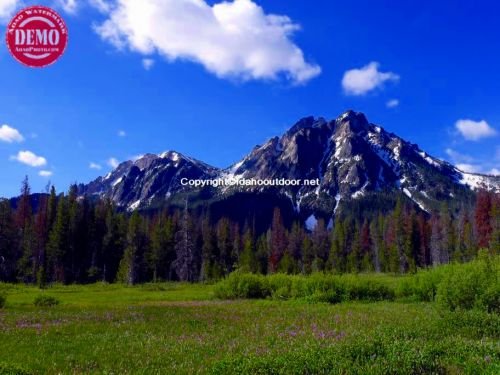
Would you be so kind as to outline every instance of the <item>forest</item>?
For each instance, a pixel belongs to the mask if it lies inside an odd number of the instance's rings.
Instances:
[[[500,253],[500,194],[478,191],[474,205],[453,210],[444,202],[439,211],[430,213],[418,212],[414,206],[400,199],[392,210],[361,220],[346,212],[330,224],[319,218],[313,230],[307,230],[302,223],[296,222],[286,228],[280,208],[275,208],[270,227],[262,233],[256,233],[255,223],[248,221],[242,225],[227,218],[213,220],[208,209],[198,214],[187,208],[171,211],[165,210],[150,214],[121,212],[108,200],[95,200],[79,196],[77,186],[73,184],[67,193],[57,193],[54,186],[48,187],[48,194],[42,195],[35,210],[32,203],[29,183],[27,177],[22,183],[21,192],[15,210],[9,200],[0,200],[0,281],[36,284],[42,287],[51,283],[91,283],[99,281],[133,284],[155,281],[187,281],[192,282],[218,280],[236,270],[266,275],[275,273],[308,274],[315,272],[348,273],[372,272],[395,273],[414,273],[418,269],[453,262],[464,262],[474,259],[480,249],[487,249],[492,254]]]

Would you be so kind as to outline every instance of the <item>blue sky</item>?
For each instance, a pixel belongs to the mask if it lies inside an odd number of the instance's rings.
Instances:
[[[65,19],[69,30],[69,43],[66,53],[56,64],[44,69],[30,69],[19,64],[9,55],[3,37],[0,46],[0,196],[16,195],[24,175],[28,175],[34,191],[41,191],[50,179],[59,190],[66,190],[70,182],[87,182],[108,172],[114,162],[128,159],[140,154],[175,150],[221,167],[230,165],[269,137],[280,134],[301,117],[312,115],[334,118],[348,108],[364,112],[370,120],[414,143],[433,155],[448,160],[470,171],[499,173],[500,165],[500,24],[497,19],[500,7],[497,1],[363,1],[241,0],[225,3],[201,0],[80,0],[35,2],[56,8]],[[32,1],[0,0],[0,27],[4,31],[12,11]]]

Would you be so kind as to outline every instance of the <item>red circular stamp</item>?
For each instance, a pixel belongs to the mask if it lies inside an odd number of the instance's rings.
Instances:
[[[6,43],[10,52],[15,59],[26,66],[39,68],[48,66],[52,64],[61,57],[65,50],[68,42],[68,34],[66,24],[59,14],[50,8],[42,6],[30,6],[19,11],[11,20],[7,28]]]

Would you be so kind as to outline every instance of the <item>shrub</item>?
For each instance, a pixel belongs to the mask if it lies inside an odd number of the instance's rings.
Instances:
[[[377,280],[365,279],[358,277],[330,275],[317,273],[310,276],[293,276],[282,274],[278,274],[267,276],[258,275],[235,272],[231,274],[224,280],[216,284],[215,291],[216,297],[224,299],[247,298],[265,298],[270,296],[275,299],[305,299],[309,301],[336,303],[349,300],[365,300],[369,301],[394,300],[395,294],[393,289]]]
[[[498,278],[500,258],[494,258],[482,253],[478,259],[470,263],[449,267],[438,287],[437,295],[437,299],[441,305],[450,310],[469,309],[478,308],[482,310],[493,311],[498,308],[499,293]]]
[[[6,301],[6,297],[4,295],[0,295],[0,308],[3,308],[5,305]]]
[[[415,275],[404,279],[399,285],[397,289],[397,293],[398,297],[410,297],[416,301],[431,302],[435,300],[437,294],[438,286],[442,280],[449,266],[442,266],[440,267],[428,270],[421,270]]]
[[[488,288],[480,298],[480,305],[484,310],[490,312],[488,313],[493,313],[500,314],[500,287],[499,283],[495,283]]]
[[[215,296],[222,299],[253,298],[265,298],[271,295],[266,278],[260,275],[245,273],[235,272],[230,274],[227,278],[216,284],[215,289]]]
[[[355,277],[346,277],[346,300],[382,301],[380,300],[394,300],[395,296],[395,291],[386,285],[379,281],[373,280],[365,280],[361,278]]]
[[[55,297],[46,295],[40,295],[36,297],[34,301],[34,305],[40,307],[48,307],[55,306],[59,304],[59,300]]]

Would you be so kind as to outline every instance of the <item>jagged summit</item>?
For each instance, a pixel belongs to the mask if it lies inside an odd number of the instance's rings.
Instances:
[[[166,205],[179,193],[202,194],[196,189],[181,185],[181,179],[241,178],[270,179],[280,178],[293,179],[320,179],[320,186],[272,187],[219,187],[203,191],[203,199],[215,201],[243,193],[258,201],[260,194],[270,194],[279,199],[286,199],[296,212],[314,213],[320,212],[324,215],[334,215],[342,205],[381,193],[397,192],[403,194],[424,211],[428,211],[441,201],[457,199],[471,193],[473,189],[484,188],[500,192],[500,177],[465,173],[452,165],[431,156],[415,145],[369,122],[363,113],[348,110],[335,119],[328,121],[323,118],[307,117],[300,120],[280,137],[275,137],[256,147],[245,157],[228,168],[219,169],[175,151],[167,151],[158,155],[147,154],[135,160],[122,163],[105,177],[100,177],[83,188],[82,193],[109,197],[125,209],[147,208],[153,202]]]

